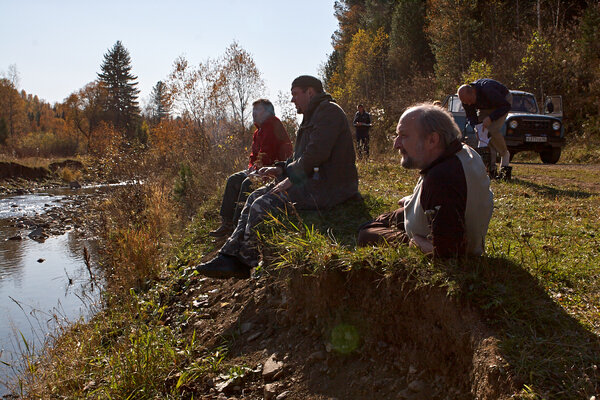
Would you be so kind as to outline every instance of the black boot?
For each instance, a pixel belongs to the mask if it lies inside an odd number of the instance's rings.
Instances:
[[[245,264],[235,257],[222,254],[220,254],[208,262],[200,264],[196,267],[196,271],[201,275],[213,278],[223,279],[232,278],[246,279],[250,277],[251,267]]]
[[[501,179],[505,181],[510,181],[512,176],[512,167],[510,166],[505,166],[501,167],[500,175],[500,179]]]
[[[221,226],[214,230],[209,232],[209,235],[213,237],[218,237],[229,236],[233,231],[233,224],[231,221],[227,221],[223,219],[222,218]]]

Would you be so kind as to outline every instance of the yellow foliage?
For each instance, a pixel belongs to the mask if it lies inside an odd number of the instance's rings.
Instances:
[[[58,174],[64,182],[72,182],[80,179],[82,174],[80,170],[74,170],[68,167],[64,167],[58,171]]]
[[[482,78],[492,78],[492,68],[490,64],[488,64],[486,60],[476,61],[478,60],[473,60],[470,65],[468,70],[462,74],[462,83],[466,84],[470,83]]]
[[[378,81],[384,73],[386,49],[389,41],[389,37],[382,27],[375,32],[371,32],[363,29],[359,29],[352,38],[351,44],[345,58],[345,66],[346,76],[345,85],[337,86],[335,81],[336,89],[345,86],[345,93],[338,92],[346,101],[351,103],[362,102],[372,97],[372,92],[375,88],[380,86]]]

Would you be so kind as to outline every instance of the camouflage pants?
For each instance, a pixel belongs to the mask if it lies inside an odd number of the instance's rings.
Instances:
[[[290,203],[287,193],[269,193],[275,184],[274,183],[261,187],[251,193],[246,202],[243,208],[236,227],[219,252],[222,254],[233,256],[251,267],[257,266],[259,261],[259,254],[257,246],[257,236],[254,230],[258,224],[268,218],[269,214],[273,214],[285,209],[286,205]]]

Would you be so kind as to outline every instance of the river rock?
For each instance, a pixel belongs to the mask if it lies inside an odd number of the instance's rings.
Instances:
[[[39,227],[35,229],[27,236],[32,239],[38,241],[45,241],[46,238],[48,238],[48,236],[43,230],[41,227]]]
[[[39,263],[42,263],[46,260],[44,258],[40,258],[36,261]]]
[[[276,376],[280,375],[283,371],[284,366],[282,362],[276,360],[276,355],[272,354],[267,360],[264,365],[262,373],[263,379],[266,381],[272,381]]]
[[[8,240],[15,240],[19,241],[23,239],[22,238],[20,234],[18,234],[8,238]]]
[[[264,387],[264,398],[265,400],[269,400],[274,399],[277,393],[278,385],[273,383],[269,383],[271,384],[266,384]]]
[[[71,181],[69,184],[69,187],[72,189],[80,189],[82,187],[80,183],[76,180],[75,181]]]

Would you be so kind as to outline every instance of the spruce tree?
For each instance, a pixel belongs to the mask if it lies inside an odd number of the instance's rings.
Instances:
[[[169,104],[166,85],[162,81],[158,81],[153,88],[151,94],[150,103],[151,111],[150,109],[151,118],[153,122],[158,123],[164,118],[168,116],[170,112],[169,108]]]
[[[136,80],[137,76],[132,75],[131,70],[132,68],[130,55],[126,48],[122,45],[121,41],[117,41],[113,47],[104,56],[104,60],[101,66],[101,73],[98,74],[100,85],[106,89],[107,97],[104,105],[105,119],[113,123],[114,127],[125,132],[130,138],[136,131],[136,125],[139,119],[140,112],[137,101],[139,90],[136,88],[137,84]]]

